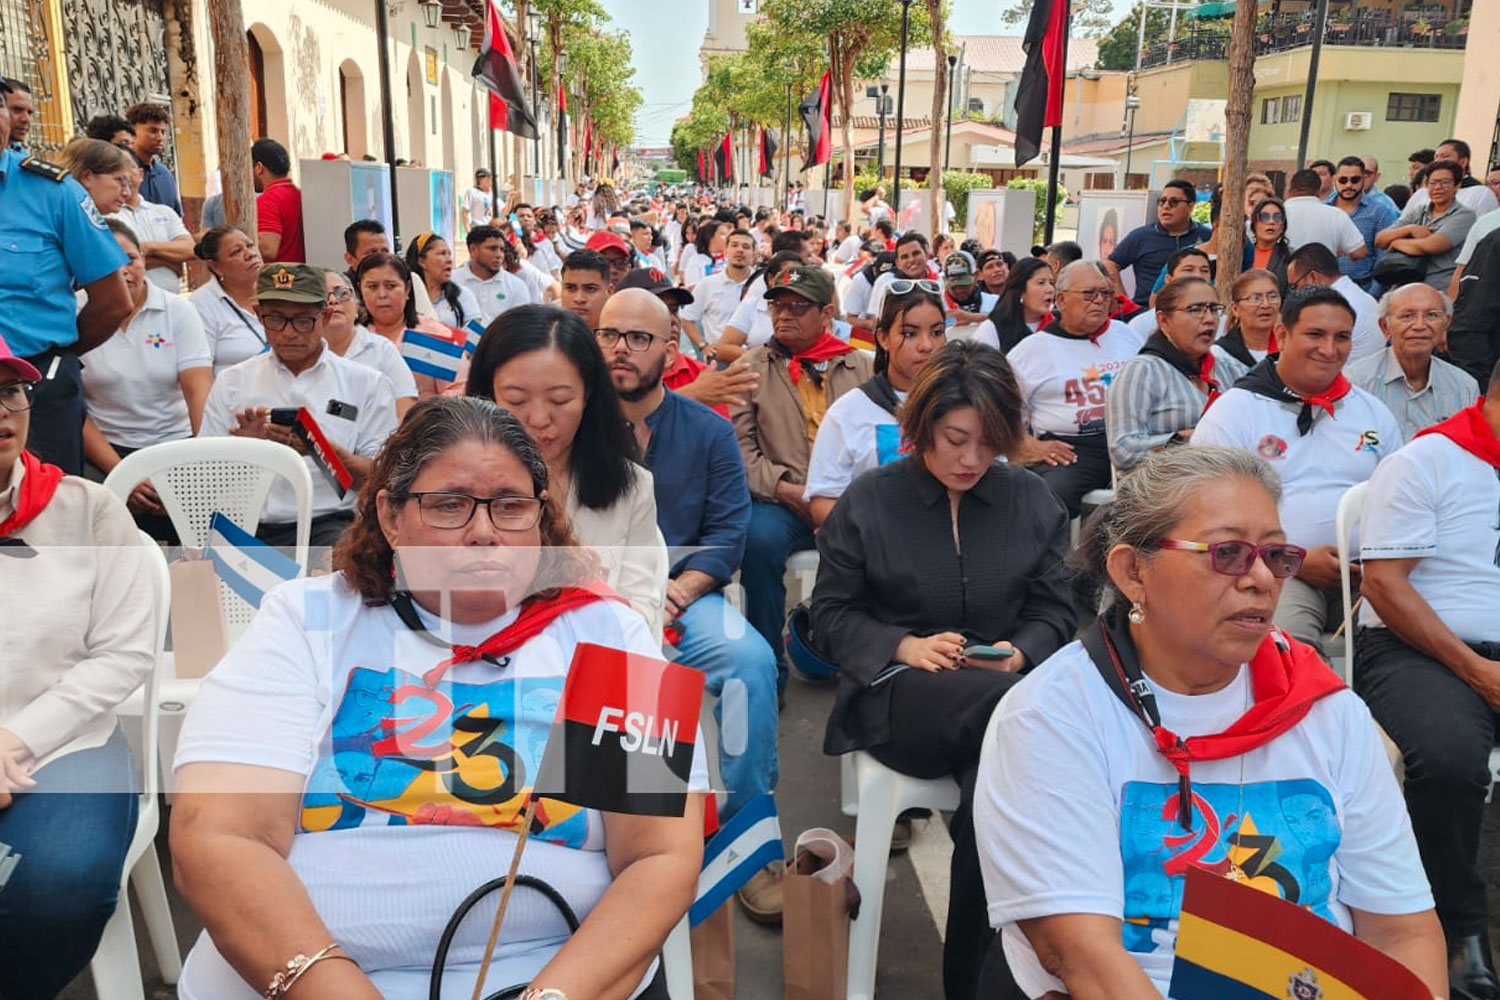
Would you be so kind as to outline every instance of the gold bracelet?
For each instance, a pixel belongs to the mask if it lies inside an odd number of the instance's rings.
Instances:
[[[300,953],[295,955],[285,963],[285,967],[275,973],[262,995],[267,1000],[276,1000],[285,996],[293,986],[314,964],[327,958],[341,959],[354,962],[348,955],[335,955],[330,953],[342,949],[338,942],[332,942],[311,956]]]

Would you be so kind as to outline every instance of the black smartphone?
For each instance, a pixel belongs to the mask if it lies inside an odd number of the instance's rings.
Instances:
[[[356,405],[336,400],[330,400],[327,406],[327,413],[340,418],[352,421],[356,419],[359,411]]]
[[[721,359],[716,359],[714,362],[715,369],[718,371],[723,371],[729,368],[733,363],[733,361]]]
[[[291,426],[296,423],[300,408],[296,407],[279,407],[270,409],[270,423],[280,426]]]
[[[1002,648],[981,644],[973,644],[965,647],[963,653],[964,658],[985,661],[996,661],[1008,658],[1014,654],[1014,650],[1009,648]]]

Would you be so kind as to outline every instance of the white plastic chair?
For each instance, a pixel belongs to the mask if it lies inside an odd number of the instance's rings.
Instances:
[[[1360,482],[1348,488],[1341,497],[1336,512],[1336,538],[1340,575],[1343,622],[1343,642],[1344,656],[1342,669],[1338,671],[1346,684],[1352,684],[1352,667],[1354,660],[1354,627],[1352,599],[1351,560],[1358,555],[1353,550],[1353,544],[1361,526],[1368,482]]]
[[[661,959],[666,979],[667,991],[674,1000],[694,1000],[694,981],[688,917],[684,916],[668,935],[662,949]]]
[[[787,560],[786,572],[794,579],[796,586],[792,593],[792,603],[796,604],[810,597],[815,586],[819,562],[819,554],[816,548],[793,552]]]
[[[1086,511],[1113,502],[1116,491],[1112,488],[1102,488],[1089,491],[1080,500],[1080,515],[1072,519],[1069,526],[1070,534],[1070,544],[1075,548],[1078,544]]]
[[[926,780],[909,777],[886,767],[862,750],[843,755],[852,759],[850,765],[858,798],[852,802],[846,790],[843,808],[857,808],[853,878],[861,898],[859,917],[851,923],[847,971],[847,1000],[871,1000],[874,992],[887,866],[895,821],[902,812],[916,808],[951,811],[959,805],[960,789],[952,778]]]
[[[154,843],[160,824],[159,798],[157,686],[170,665],[164,651],[170,604],[170,582],[166,560],[156,542],[142,534],[143,555],[151,561],[156,604],[156,625],[153,668],[143,685],[142,735],[139,758],[142,786],[136,827],[126,855],[117,905],[107,923],[90,967],[99,1000],[145,1000],[129,900],[129,886],[134,886],[161,976],[168,985],[177,983],[182,965],[161,868]]]

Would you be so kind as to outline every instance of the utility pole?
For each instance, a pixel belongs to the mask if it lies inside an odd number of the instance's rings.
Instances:
[[[1328,7],[1327,0],[1318,0],[1314,17],[1312,47],[1309,61],[1307,79],[1301,113],[1299,141],[1296,170],[1306,167],[1311,126],[1314,112],[1314,101],[1322,48],[1326,27]]]
[[[217,104],[216,136],[220,155],[225,216],[252,234],[257,230],[255,199],[251,174],[250,151],[249,51],[243,17],[239,0],[220,0],[207,5],[210,32],[214,48],[215,99]],[[377,0],[377,6],[383,10],[385,0]]]
[[[899,225],[901,214],[900,194],[902,159],[902,143],[904,132],[904,105],[906,74],[906,62],[910,8],[913,0],[900,0],[902,7],[902,16],[900,38],[896,133],[895,162],[893,181],[893,193],[891,206]]]

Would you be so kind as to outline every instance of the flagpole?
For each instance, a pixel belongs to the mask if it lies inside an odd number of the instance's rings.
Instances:
[[[398,193],[390,67],[389,47],[390,43],[386,0],[376,0],[376,29],[379,43],[378,76],[381,90],[382,118],[382,137],[387,167],[389,172],[391,207],[391,228],[390,239],[393,250],[400,251]]]
[[[900,0],[902,7],[899,60],[895,158],[893,182],[892,208],[899,226],[901,215],[901,203],[900,199],[902,159],[902,143],[904,132],[904,95],[906,79],[906,65],[909,13],[913,0]],[[845,169],[852,170],[852,164]]]
[[[1062,127],[1059,123],[1053,129],[1046,198],[1046,210],[1044,230],[1044,244],[1049,246],[1053,243],[1056,209],[1057,190],[1059,181],[1061,154],[1061,137]],[[1068,35],[1071,19],[1071,2],[1067,0],[1057,0],[1065,3],[1061,64],[1059,70],[1063,75],[1064,85],[1058,89],[1065,98],[1066,90],[1065,83],[1067,72]]]
[[[789,80],[787,87],[787,93],[786,110],[782,140],[784,148],[782,180],[782,197],[783,213],[787,212],[789,208],[789,197],[788,190],[791,186],[790,169],[790,152],[791,148],[789,139],[790,133],[792,110],[792,84]]]
[[[479,968],[476,983],[470,1000],[482,1000],[483,988],[496,946],[510,896],[514,886],[522,853],[529,837],[535,812],[539,798],[532,789],[521,821],[522,827],[518,835],[499,904],[490,932]]]

